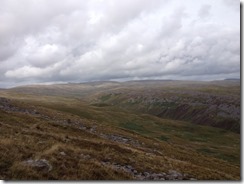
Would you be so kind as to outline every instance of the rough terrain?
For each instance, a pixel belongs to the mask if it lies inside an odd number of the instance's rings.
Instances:
[[[108,83],[76,84],[20,87],[7,90],[0,90],[0,178],[6,180],[52,179],[69,180],[213,180],[240,180],[240,136],[237,122],[240,121],[240,93],[238,83],[234,82],[220,82],[190,85],[192,87],[183,89],[189,82],[175,83],[171,81],[165,82],[149,81],[144,83],[136,82],[137,86],[133,88],[135,82],[121,83]],[[221,126],[214,126],[215,119],[220,117],[221,121],[217,121]],[[206,115],[211,117],[205,121],[199,121]],[[222,119],[227,121],[226,125],[222,125]],[[194,112],[187,114],[190,108]],[[201,111],[197,108],[202,105]]]

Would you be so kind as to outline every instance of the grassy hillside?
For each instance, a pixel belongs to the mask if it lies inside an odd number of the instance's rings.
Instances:
[[[0,178],[5,180],[28,179],[55,179],[114,180],[177,180],[188,179],[207,180],[240,180],[240,135],[232,131],[210,126],[203,126],[183,118],[174,118],[162,116],[155,114],[148,110],[144,102],[148,100],[150,95],[159,99],[173,97],[171,90],[179,94],[177,88],[184,92],[180,98],[190,98],[189,91],[193,91],[204,98],[204,94],[216,96],[216,92],[227,101],[225,103],[235,103],[238,108],[238,102],[233,102],[233,99],[238,99],[238,85],[231,83],[197,84],[188,88],[183,88],[187,83],[168,81],[157,82],[153,81],[142,82],[110,83],[76,84],[41,86],[32,86],[0,91],[0,126],[1,130],[0,139]],[[226,100],[228,89],[232,91],[230,98]],[[139,97],[143,97],[145,101],[135,101]],[[131,97],[134,102],[133,106],[128,101]],[[191,101],[201,101],[197,97]],[[226,85],[232,85],[232,88],[226,88]],[[153,106],[158,103],[153,100]],[[169,96],[165,97],[165,93],[169,93]],[[214,89],[211,85],[218,86]],[[166,104],[171,107],[174,105]]]
[[[240,131],[240,84],[236,81],[229,81],[203,82],[199,83],[193,82],[187,82],[172,81],[168,82],[155,84],[155,82],[147,82],[150,84],[134,84],[135,87],[123,87],[119,89],[112,89],[105,93],[99,94],[96,99],[94,97],[92,103],[98,106],[107,105],[117,106],[134,111],[155,115],[159,117],[170,119],[182,120],[197,124],[212,126],[239,133]]]

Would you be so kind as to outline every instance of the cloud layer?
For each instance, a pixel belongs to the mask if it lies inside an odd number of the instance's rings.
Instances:
[[[91,0],[87,1],[71,0],[38,0],[34,1],[30,0],[0,0],[0,87],[6,87],[25,84],[49,82],[79,82],[97,80],[161,79],[180,79],[207,80],[240,77],[240,2],[236,0],[184,0],[132,0],[117,1],[113,0]]]

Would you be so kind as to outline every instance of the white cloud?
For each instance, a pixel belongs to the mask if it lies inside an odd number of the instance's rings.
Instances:
[[[6,77],[11,77],[9,78],[13,77],[18,79],[30,77],[34,77],[43,76],[45,74],[45,70],[39,69],[41,68],[26,66],[13,70],[7,71],[6,73]]]

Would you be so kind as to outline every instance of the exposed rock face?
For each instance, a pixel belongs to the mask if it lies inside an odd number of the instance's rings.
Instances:
[[[203,92],[195,90],[185,90],[187,89],[179,90],[180,89],[172,90],[160,90],[155,87],[155,91],[150,91],[146,90],[142,92],[136,90],[134,91],[126,91],[121,94],[116,94],[116,92],[110,93],[108,97],[106,94],[97,99],[97,103],[101,102],[108,104],[115,104],[123,108],[134,110],[139,112],[148,113],[159,117],[166,118],[189,121],[198,124],[206,125],[220,128],[233,131],[234,132],[240,132],[240,96],[236,94],[218,93],[207,92]],[[105,96],[107,97],[106,99],[102,98]]]

